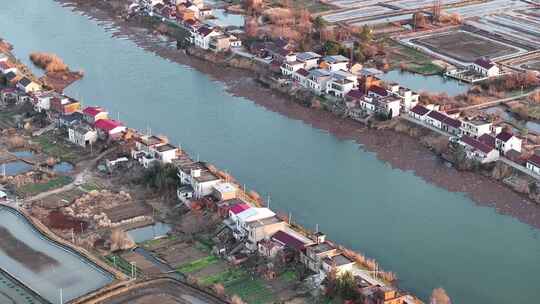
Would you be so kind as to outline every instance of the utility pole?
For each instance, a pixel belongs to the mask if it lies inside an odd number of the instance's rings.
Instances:
[[[267,200],[267,208],[270,209],[271,198],[269,193]]]
[[[61,287],[59,291],[60,297],[59,301],[60,299],[60,302],[58,303],[63,304],[63,290]]]
[[[117,256],[113,255],[113,263],[115,270],[117,268],[116,263],[116,257]]]

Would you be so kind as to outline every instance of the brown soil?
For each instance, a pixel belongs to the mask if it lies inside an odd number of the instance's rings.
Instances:
[[[69,230],[74,229],[74,232],[81,233],[81,229],[86,230],[88,226],[87,222],[68,216],[64,214],[60,211],[51,211],[47,217],[47,226],[53,229],[65,230]]]
[[[387,130],[381,131],[370,130],[366,131],[364,126],[351,120],[338,118],[331,113],[322,110],[308,109],[285,98],[271,90],[260,86],[248,72],[236,69],[219,67],[186,55],[174,49],[160,46],[153,42],[151,32],[134,23],[127,22],[107,12],[102,3],[82,0],[56,0],[67,4],[72,3],[74,10],[80,11],[99,20],[113,21],[119,29],[118,35],[128,35],[139,47],[175,62],[193,67],[203,73],[226,84],[230,93],[247,98],[271,111],[277,112],[293,119],[297,119],[311,125],[315,128],[326,130],[341,139],[352,139],[363,145],[361,149],[375,152],[378,158],[389,163],[392,167],[404,170],[411,170],[425,180],[450,191],[467,193],[478,205],[493,207],[502,214],[513,216],[526,223],[540,229],[540,207],[498,182],[483,176],[469,172],[461,172],[446,166],[429,150],[420,144],[418,140],[406,135]]]
[[[83,77],[82,73],[78,72],[67,71],[65,72],[47,72],[45,76],[41,77],[40,80],[45,84],[54,90],[58,92],[63,92],[64,89],[76,81]]]
[[[39,251],[37,251],[15,237],[9,230],[4,227],[0,227],[0,250],[13,259],[26,266],[34,272],[40,272],[48,268],[59,264],[57,260]]]

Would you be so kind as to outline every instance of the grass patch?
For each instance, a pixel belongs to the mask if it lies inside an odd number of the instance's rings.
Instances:
[[[60,176],[52,179],[45,183],[33,184],[28,184],[21,187],[16,190],[18,194],[26,196],[33,195],[43,192],[62,187],[72,182],[74,178],[67,176]]]
[[[286,271],[280,275],[280,279],[281,279],[286,282],[292,282],[297,280],[297,275],[295,271],[291,270],[288,270]]]
[[[257,304],[274,303],[276,299],[270,290],[266,287],[261,279],[257,278],[253,279],[248,278],[240,281],[230,285],[226,289],[229,294],[235,294],[239,296],[247,303],[253,304]]]
[[[219,283],[223,284],[225,286],[229,286],[241,280],[249,279],[247,273],[243,270],[238,268],[234,269],[229,269],[220,273],[203,278],[201,281],[202,284],[208,286]]]
[[[106,256],[105,257],[106,262],[113,267],[115,267],[122,272],[127,275],[130,276],[132,275],[132,267],[130,263],[126,260],[125,259],[118,255],[111,254]],[[139,268],[135,267],[136,274],[137,278],[143,276],[143,273]]]
[[[205,257],[185,264],[178,267],[177,270],[178,271],[182,273],[190,273],[198,271],[218,262],[219,260],[218,258],[212,255]]]
[[[73,163],[77,163],[78,158],[79,160],[80,154],[73,147],[69,147],[64,144],[61,140],[51,138],[47,135],[42,135],[32,140],[39,144],[42,149],[44,153],[67,162]]]

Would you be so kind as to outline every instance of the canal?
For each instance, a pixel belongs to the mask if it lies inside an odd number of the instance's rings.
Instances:
[[[26,218],[10,208],[0,206],[0,268],[41,296],[51,303],[60,303],[61,298],[64,303],[105,286],[113,281],[113,276],[72,251],[50,241],[30,224]],[[7,282],[0,285],[0,295],[9,296],[10,288],[16,284],[8,281],[6,276],[0,282]],[[17,288],[17,294],[30,302],[37,302],[30,292]]]
[[[113,38],[113,33],[94,21],[74,13],[51,0],[16,0],[0,9],[1,35],[13,44],[17,55],[26,61],[31,51],[50,51],[58,54],[74,69],[84,69],[85,78],[68,89],[68,93],[83,100],[86,105],[97,104],[104,106],[131,126],[141,128],[151,127],[154,133],[165,134],[188,150],[230,172],[238,179],[265,196],[271,194],[273,208],[292,213],[295,220],[313,229],[316,224],[334,240],[377,259],[383,267],[398,273],[402,287],[427,299],[433,288],[443,286],[457,303],[526,303],[540,296],[537,277],[540,272],[540,246],[538,231],[510,217],[498,214],[491,208],[478,207],[462,193],[452,193],[427,183],[412,172],[394,169],[354,142],[336,138],[326,132],[267,110],[246,99],[230,96],[223,85],[188,67],[177,65],[138,48],[134,43],[121,37]]]

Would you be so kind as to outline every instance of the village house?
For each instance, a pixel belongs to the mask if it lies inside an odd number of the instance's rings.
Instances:
[[[540,174],[540,156],[535,154],[534,154],[530,157],[529,157],[526,163],[526,168],[537,174]]]
[[[72,112],[74,113],[64,114],[60,114],[58,115],[56,120],[59,127],[68,127],[77,124],[81,123],[83,121],[83,117],[82,113],[78,112]]]
[[[446,132],[456,136],[461,136],[462,132],[461,127],[462,124],[460,120],[447,116],[446,117],[442,123],[442,130],[446,131]]]
[[[386,89],[381,86],[377,85],[372,85],[367,89],[367,93],[368,97],[372,97],[381,98],[389,96],[389,92]]]
[[[309,71],[303,68],[301,68],[297,70],[292,74],[292,79],[298,82],[300,85],[305,86],[306,84],[306,80],[309,75]]]
[[[1,103],[5,104],[12,103],[16,103],[18,99],[19,93],[18,95],[18,91],[13,88],[2,88],[4,89],[0,89],[0,99]]]
[[[402,106],[405,112],[408,112],[409,110],[417,105],[419,100],[419,94],[416,93],[409,89],[403,87],[398,84],[392,84],[394,85],[390,85],[390,92],[395,96],[401,99],[402,101]]]
[[[33,97],[32,102],[34,106],[34,110],[38,112],[46,111],[50,109],[50,103],[53,97],[59,97],[57,92],[51,91],[39,91],[41,92],[37,92],[33,93]]]
[[[390,119],[399,116],[400,112],[400,101],[398,98],[391,96],[384,97],[364,97],[360,102],[360,107],[368,113],[371,114],[381,114],[386,116]]]
[[[69,141],[82,147],[86,147],[93,144],[97,141],[98,137],[97,131],[89,126],[85,124],[80,123],[68,127],[68,139]]]
[[[277,254],[286,250],[293,252],[297,255],[304,251],[306,246],[313,244],[313,241],[290,228],[289,226],[283,230],[279,230],[269,238],[261,240],[258,247],[258,253],[263,256],[270,258],[274,258]]]
[[[41,90],[41,86],[38,83],[34,82],[28,78],[26,77],[22,77],[24,78],[20,79],[16,86],[18,89],[26,93],[32,92],[36,92],[40,90]]]
[[[301,69],[304,69],[304,64],[301,62],[295,60],[293,61],[284,61],[280,68],[282,75],[288,76],[292,75],[297,71]]]
[[[178,148],[170,144],[166,143],[167,144],[159,145],[157,146],[152,149],[154,153],[154,157],[163,164],[170,163],[177,157]]]
[[[448,117],[446,116],[440,112],[436,111],[430,111],[426,116],[424,121],[429,125],[439,129],[442,129],[443,123],[443,121]]]
[[[338,253],[338,249],[332,244],[325,241],[323,241],[306,247],[305,254],[301,254],[300,259],[301,261],[307,268],[316,273],[321,273],[323,260],[327,257],[335,255]]]
[[[222,34],[217,36],[212,36],[210,39],[209,46],[209,50],[211,50],[215,52],[220,52],[229,50],[232,47],[237,47],[241,46],[241,40],[232,35]]]
[[[197,199],[212,194],[215,185],[221,182],[221,179],[209,170],[203,162],[194,162],[187,157],[180,157],[173,162],[176,164],[181,184],[190,186],[193,192],[192,196]]]
[[[493,147],[485,143],[478,140],[467,135],[463,135],[459,141],[459,144],[464,147],[464,150],[466,154],[467,158],[476,160],[482,163],[487,163],[495,161],[499,158],[499,151]]]
[[[349,60],[348,58],[341,55],[330,55],[332,56],[327,56],[323,57],[321,62],[318,66],[322,69],[326,69],[332,72],[343,70],[341,71],[347,71],[348,69]]]
[[[18,82],[22,77],[23,76],[19,76],[17,73],[13,72],[9,72],[4,76],[6,85],[8,85],[12,87],[15,87]]]
[[[347,93],[357,87],[358,83],[356,76],[352,74],[345,71],[336,71],[332,73],[330,80],[326,83],[326,93],[333,96],[337,97],[344,98]]]
[[[194,45],[198,47],[203,49],[208,50],[210,46],[210,41],[212,37],[214,37],[222,35],[222,33],[214,28],[210,28],[206,26],[202,26],[193,33],[193,41]]]
[[[258,248],[258,242],[269,237],[278,231],[286,228],[288,223],[286,223],[275,216],[265,218],[254,220],[246,222],[245,228],[247,237],[246,247],[252,251],[256,251]]]
[[[492,123],[486,120],[482,119],[474,119],[470,120],[462,120],[462,124],[461,129],[463,134],[475,138],[477,138],[484,134],[488,134],[492,132],[491,131]]]
[[[356,89],[349,91],[345,96],[345,101],[346,107],[350,109],[359,106],[361,102],[364,98],[365,96],[364,92],[360,89]]]
[[[234,184],[227,182],[223,182],[216,184],[213,186],[213,190],[212,195],[214,197],[219,201],[225,201],[234,199],[237,197],[237,193],[238,189],[237,188]]]
[[[296,54],[296,60],[304,64],[303,68],[304,67],[307,71],[318,66],[318,62],[321,57],[322,56],[318,54],[313,52],[302,52]]]
[[[94,126],[97,129],[99,138],[102,139],[116,140],[121,138],[123,134],[127,129],[121,122],[115,120],[109,119],[101,119],[96,122]]]
[[[425,107],[421,105],[418,105],[410,109],[409,114],[411,116],[416,119],[420,121],[425,121],[427,114],[431,111]]]
[[[322,266],[323,271],[327,274],[334,270],[336,271],[336,275],[339,276],[346,272],[350,272],[355,264],[355,262],[341,253],[329,256],[328,256],[323,259]]]
[[[83,110],[84,120],[88,123],[92,125],[96,122],[101,119],[108,119],[108,112],[102,108],[100,107],[94,106],[90,106],[92,107],[87,107]]]
[[[388,286],[381,286],[373,285],[371,286],[364,287],[359,290],[360,299],[362,304],[407,304],[405,295],[401,295],[395,288]]]
[[[506,154],[508,151],[513,150],[518,151],[516,152],[521,152],[522,140],[512,134],[505,131],[498,133],[495,139],[495,146],[502,154]]]
[[[68,97],[60,95],[58,95],[50,99],[50,110],[51,110],[57,113],[66,115],[79,111],[81,106],[79,102],[72,99]]]
[[[469,66],[469,69],[483,76],[490,77],[495,77],[500,75],[500,70],[498,66],[490,60],[488,59],[480,58],[476,60]]]
[[[302,52],[304,53],[289,54],[285,55],[283,63],[280,69],[282,74],[286,76],[290,76],[296,71],[302,68],[306,70],[310,70],[318,66],[318,61],[321,56],[319,54],[312,52]]]
[[[320,69],[316,69],[310,71],[309,75],[305,81],[304,87],[305,87],[312,90],[313,91],[318,95],[320,95],[325,91],[327,82],[328,82],[331,76],[330,72],[326,70]]]
[[[275,217],[275,213],[267,208],[257,208],[253,207],[244,210],[238,213],[231,212],[231,216],[230,221],[225,221],[231,223],[232,232],[234,237],[238,240],[240,240],[248,237],[248,224],[255,221],[260,221],[266,219]]]

